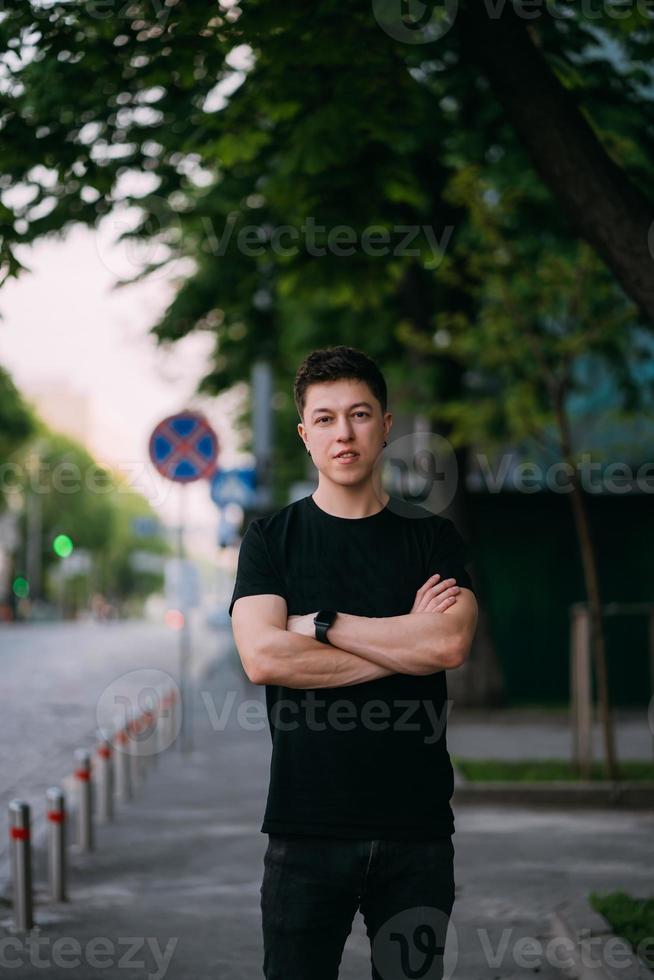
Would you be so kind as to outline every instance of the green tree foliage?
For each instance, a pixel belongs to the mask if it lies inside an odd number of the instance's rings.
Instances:
[[[6,465],[12,455],[32,434],[34,430],[34,420],[31,413],[7,372],[0,367],[0,463],[3,467],[3,478],[0,484],[0,510],[4,505],[4,498],[7,488],[12,482],[11,468]]]
[[[470,217],[465,235],[444,259],[440,275],[476,297],[474,319],[461,311],[437,313],[435,335],[427,340],[405,327],[405,341],[424,354],[431,354],[435,346],[466,368],[466,394],[434,409],[434,422],[444,418],[450,425],[450,437],[456,445],[482,444],[488,447],[527,444],[553,462],[565,455],[559,434],[557,408],[570,402],[575,395],[591,395],[581,365],[591,359],[602,362],[620,394],[619,418],[626,422],[642,411],[654,412],[654,373],[647,379],[639,370],[651,355],[634,305],[627,300],[594,252],[584,242],[557,239],[549,235],[516,237],[516,216],[524,210],[526,193],[521,187],[508,188],[500,195],[472,167],[458,172],[446,192],[453,201],[466,201]],[[580,434],[573,433],[570,449],[576,458],[589,447],[579,442]]]
[[[132,169],[152,177],[152,193],[137,194],[144,215],[135,235],[164,242],[171,258],[182,253],[198,265],[157,331],[172,340],[197,326],[215,330],[219,338],[214,384],[240,377],[251,349],[271,348],[284,326],[276,326],[279,298],[302,285],[327,291],[343,306],[369,310],[402,281],[405,262],[373,261],[361,254],[318,261],[300,248],[299,255],[216,253],[216,243],[230,223],[299,224],[309,216],[330,227],[342,222],[358,231],[374,223],[446,223],[440,195],[448,172],[469,164],[481,165],[499,187],[541,178],[531,217],[590,239],[641,307],[651,313],[649,285],[626,282],[621,255],[628,254],[633,267],[652,269],[644,221],[652,211],[652,44],[647,15],[636,6],[618,19],[609,3],[588,16],[566,4],[550,3],[540,17],[517,17],[510,3],[489,5],[498,14],[479,22],[482,4],[462,3],[451,29],[434,43],[407,44],[382,27],[385,5],[355,2],[346,11],[332,2],[314,7],[255,0],[242,8],[154,2],[109,3],[6,3],[0,28],[6,49],[4,187],[26,184],[31,200],[5,210],[5,262],[8,273],[16,269],[15,246],[78,221],[94,224],[120,201],[133,201],[122,178]],[[620,228],[601,205],[622,194]],[[511,86],[513,70],[525,82],[530,67],[544,85]],[[580,189],[603,187],[605,193],[585,208]],[[509,43],[512,56],[493,62],[488,51]],[[422,241],[417,259],[421,268],[433,258]],[[496,44],[479,45],[480,30],[492,31]],[[540,116],[529,126],[529,113],[538,95]],[[527,108],[526,119],[516,111],[516,93]],[[547,126],[551,138],[544,148],[537,139]],[[550,175],[559,165],[560,185]],[[520,234],[533,234],[532,222]],[[457,212],[457,229],[466,214]]]
[[[68,597],[76,596],[76,606],[85,602],[94,590],[109,594],[116,600],[144,597],[162,586],[162,575],[136,570],[131,563],[134,551],[147,551],[157,554],[167,554],[169,549],[160,532],[141,540],[134,530],[133,519],[139,517],[156,518],[146,499],[128,487],[122,477],[99,465],[83,446],[71,438],[52,431],[37,419],[37,438],[15,453],[13,459],[17,490],[22,498],[21,540],[26,541],[28,497],[37,498],[41,539],[41,566],[44,594],[54,600],[57,596],[57,571],[63,559],[54,552],[53,543],[57,535],[66,535],[73,541],[74,553],[87,552],[91,559],[91,570],[75,577],[68,588]],[[17,561],[25,551],[22,547]]]
[[[25,492],[35,493],[41,499],[43,538],[42,556],[44,570],[60,561],[53,550],[52,544],[57,534],[66,534],[73,540],[75,548],[87,550],[92,553],[100,553],[108,547],[113,531],[114,509],[109,499],[111,488],[111,475],[78,443],[69,437],[44,429],[37,445],[37,454],[25,460]]]

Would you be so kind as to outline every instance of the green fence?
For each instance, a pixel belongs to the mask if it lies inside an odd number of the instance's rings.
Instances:
[[[569,605],[586,599],[579,550],[568,496],[551,493],[531,494],[505,493],[470,495],[471,538],[482,598],[488,609],[493,635],[505,678],[509,702],[567,702],[569,695]],[[603,603],[654,601],[654,500],[646,495],[588,497],[589,513],[599,560],[600,585]],[[649,703],[650,689],[647,618],[619,616],[606,619],[610,692],[615,706],[641,706]]]

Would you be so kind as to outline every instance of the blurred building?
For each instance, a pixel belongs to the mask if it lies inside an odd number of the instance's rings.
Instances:
[[[29,397],[46,424],[53,429],[79,441],[82,445],[90,445],[93,440],[93,430],[94,422],[91,401],[88,396],[70,387],[67,383],[52,379],[38,384],[29,389]]]

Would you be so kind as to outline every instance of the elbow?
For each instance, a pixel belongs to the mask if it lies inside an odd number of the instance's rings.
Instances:
[[[259,652],[255,652],[246,657],[242,657],[242,664],[246,675],[250,682],[255,685],[265,685],[270,683],[269,673],[265,659]]]
[[[423,656],[418,663],[415,663],[410,670],[405,672],[420,675],[427,675],[446,670],[455,669],[463,664],[466,658],[459,646],[449,642],[447,646],[439,646],[435,651],[432,649]]]
[[[282,629],[266,622],[262,623],[254,622],[243,615],[237,604],[235,612],[234,640],[244,674],[252,684],[263,685],[276,683],[271,674],[279,674],[277,650],[280,644],[278,638],[287,635]]]
[[[446,656],[446,669],[455,669],[462,666],[468,658],[471,644],[467,637],[460,635],[456,635],[451,640]]]
[[[470,644],[465,638],[457,634],[450,637],[438,647],[435,654],[433,650],[427,660],[426,668],[422,673],[430,673],[436,670],[446,670],[455,669],[461,666],[467,660]]]
[[[260,666],[249,662],[248,665],[244,664],[244,669],[247,677],[250,682],[255,685],[265,685],[266,681],[262,670]]]
[[[242,658],[243,665],[248,678],[255,685],[272,685],[283,683],[282,679],[283,673],[279,659],[275,652],[275,644],[278,634],[285,633],[280,628],[273,632],[266,630],[251,647],[248,651],[247,656]]]

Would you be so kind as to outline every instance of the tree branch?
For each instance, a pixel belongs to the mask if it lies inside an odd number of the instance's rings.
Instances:
[[[509,2],[489,17],[487,5],[476,0],[469,0],[459,11],[457,22],[463,49],[472,63],[479,65],[487,76],[495,93],[532,158],[536,170],[563,207],[574,229],[591,244],[647,318],[654,323],[654,258],[650,252],[651,226],[654,219],[654,205],[629,178],[623,169],[614,162],[598,139],[572,94],[563,86],[530,36],[527,27]]]

